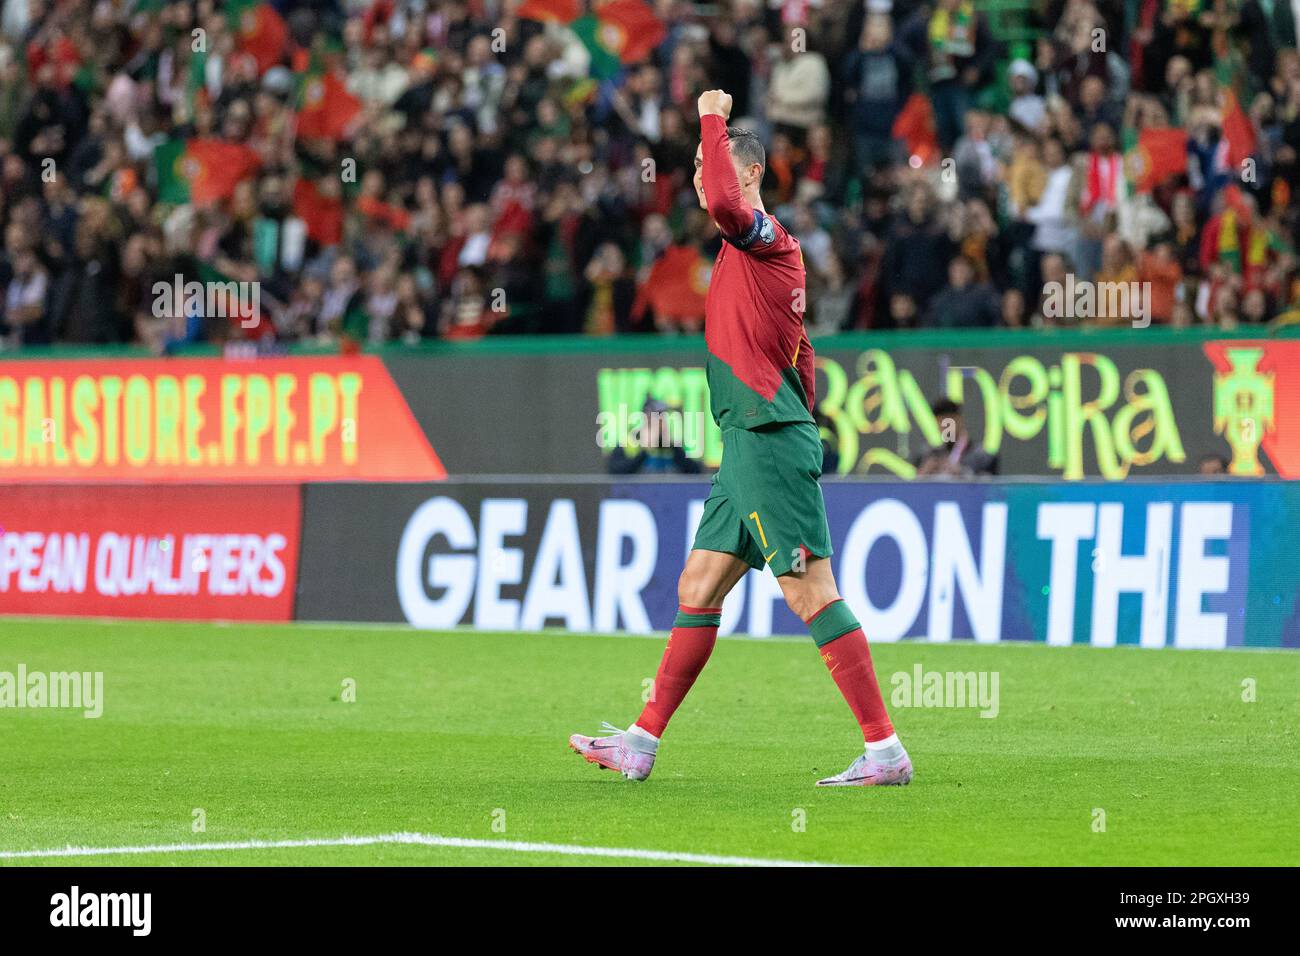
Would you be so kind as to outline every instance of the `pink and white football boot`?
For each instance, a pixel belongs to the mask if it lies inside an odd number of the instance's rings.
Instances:
[[[876,760],[868,753],[860,754],[847,769],[839,774],[818,781],[816,786],[900,786],[909,784],[913,775],[913,768],[909,757],[904,751],[899,759],[887,763]]]
[[[604,721],[602,728],[613,733],[603,737],[590,737],[577,734],[572,735],[569,740],[570,747],[589,762],[620,773],[628,780],[637,781],[645,780],[650,774],[654,764],[657,747],[657,742],[645,736],[620,729]]]

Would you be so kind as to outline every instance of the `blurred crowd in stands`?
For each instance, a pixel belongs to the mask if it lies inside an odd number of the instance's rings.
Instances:
[[[1104,294],[1082,308],[1052,307],[1049,291],[1083,283],[1144,283],[1153,325],[1232,327],[1290,321],[1300,293],[1294,250],[1300,222],[1300,63],[1291,0],[726,0],[698,5],[688,0],[181,0],[0,0],[0,343],[9,348],[48,343],[141,343],[161,353],[196,341],[323,342],[345,346],[525,333],[699,332],[716,234],[691,192],[699,92],[719,86],[734,95],[733,123],[757,128],[768,147],[765,204],[802,242],[808,281],[805,320],[814,335],[861,329],[1143,324]],[[158,296],[176,278],[208,284],[259,283],[259,315],[252,323],[202,297]]]

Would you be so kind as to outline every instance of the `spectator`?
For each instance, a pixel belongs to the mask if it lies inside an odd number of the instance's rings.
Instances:
[[[1012,96],[1008,111],[1008,115],[1030,133],[1038,134],[1044,130],[1047,119],[1046,101],[1036,92],[1038,84],[1038,72],[1028,60],[1018,58],[1009,66],[1008,75]]]
[[[1172,321],[1183,275],[1173,245],[1168,242],[1161,242],[1154,250],[1141,253],[1138,274],[1138,281],[1149,284],[1151,291],[1151,320],[1158,323],[1168,323]]]
[[[369,322],[364,316],[363,305],[364,297],[361,282],[353,259],[345,254],[334,261],[329,273],[329,279],[321,298],[321,304],[316,320],[316,330],[318,334],[347,334],[356,341],[368,334]]]
[[[1122,117],[1114,102],[1108,98],[1105,78],[1095,75],[1089,75],[1084,77],[1079,87],[1079,109],[1077,114],[1085,136],[1091,139],[1094,128],[1104,124],[1113,131],[1121,126]]]
[[[1228,474],[1229,462],[1225,456],[1215,453],[1207,453],[1199,458],[1197,473],[1203,476],[1223,476]]]
[[[449,299],[445,302],[441,322],[442,335],[449,340],[470,340],[480,338],[491,330],[497,318],[491,310],[481,270],[466,266],[459,271],[451,284]]]
[[[629,273],[623,252],[615,242],[605,242],[597,249],[586,268],[587,305],[585,310],[585,330],[588,334],[607,335],[631,329],[630,317],[635,296],[635,284]]]
[[[807,321],[814,332],[956,323],[1042,326],[1043,283],[1074,277],[1150,281],[1155,322],[1235,324],[1293,320],[1300,221],[1300,61],[1290,5],[1246,0],[1210,5],[1159,0],[1138,4],[1131,29],[1118,2],[1051,2],[1027,49],[1004,43],[1018,11],[1005,11],[995,23],[971,0],[682,4],[651,3],[661,40],[633,63],[594,57],[571,27],[514,17],[515,3],[275,2],[264,9],[285,19],[286,42],[262,50],[229,26],[225,9],[194,0],[161,4],[64,2],[8,5],[0,45],[0,298],[7,344],[135,342],[162,352],[193,342],[318,340],[354,346],[489,334],[699,331],[698,316],[681,320],[629,310],[665,248],[714,256],[719,240],[693,206],[690,177],[698,136],[693,100],[704,87],[723,86],[734,96],[733,120],[758,127],[769,150],[765,199],[804,243],[809,272]],[[267,320],[249,327],[195,307],[155,314],[148,286],[173,277],[259,281]],[[1186,156],[1168,156],[1159,182],[1139,178],[1144,134],[1170,126],[1187,130]],[[202,148],[222,150],[223,161],[204,165]],[[193,50],[194,28],[206,30],[207,49]]]
[[[124,337],[122,318],[116,309],[119,262],[115,242],[110,236],[107,203],[98,200],[93,213],[83,214],[75,232],[71,266],[63,272],[60,283],[53,293],[51,320],[56,341],[103,344],[121,341]]]
[[[738,118],[749,117],[751,110],[749,86],[752,69],[752,62],[743,45],[740,31],[735,20],[727,16],[720,16],[710,21],[709,32],[708,61],[712,85],[730,91],[733,98],[732,115]],[[651,83],[646,83],[646,89],[651,88]]]
[[[995,53],[993,40],[984,17],[970,0],[939,0],[933,6],[921,5],[905,26],[903,41],[916,59],[927,64],[927,75],[939,142],[943,148],[950,149],[963,132],[963,120],[972,103],[973,94],[986,80]]]
[[[1068,203],[1071,185],[1075,177],[1063,145],[1059,139],[1050,138],[1044,143],[1043,154],[1046,179],[1037,203],[1026,210],[1026,220],[1036,226],[1030,246],[1039,255],[1050,253],[1063,254],[1072,253],[1077,243],[1077,218],[1070,209]]]
[[[851,117],[855,163],[859,169],[876,169],[899,161],[898,147],[892,136],[893,125],[910,91],[912,63],[909,53],[893,41],[891,21],[887,15],[877,13],[866,16],[857,48],[847,56],[843,72],[847,99],[853,106]]]
[[[992,124],[991,117],[982,111],[969,110],[965,119],[965,132],[957,141],[953,150],[953,158],[962,198],[981,195],[994,186],[1001,171],[999,160],[991,134]]]
[[[907,192],[904,208],[890,229],[883,268],[889,295],[902,294],[911,299],[919,310],[924,310],[935,291],[934,276],[944,274],[954,251],[954,245],[947,231],[934,213],[932,193],[926,185],[916,184]]]
[[[1107,124],[1099,121],[1089,133],[1090,152],[1081,158],[1072,187],[1079,185],[1078,213],[1081,224],[1074,260],[1081,279],[1091,280],[1100,265],[1103,237],[1114,228],[1114,219],[1122,193],[1123,167],[1122,158],[1115,147],[1114,130]]]
[[[811,320],[808,324],[810,335],[834,334],[849,327],[855,290],[848,282],[844,264],[838,255],[832,254],[828,259],[814,303]]]
[[[779,48],[780,56],[773,68],[767,94],[766,117],[778,130],[786,132],[800,146],[809,127],[822,122],[830,95],[831,79],[829,70],[822,54],[805,48],[805,30],[794,28],[786,33]]]
[[[699,474],[702,470],[699,460],[687,457],[684,446],[684,424],[681,412],[660,401],[648,399],[643,407],[641,420],[633,437],[641,440],[631,444],[618,444],[611,452],[608,461],[609,473],[615,475],[644,474]]]
[[[951,259],[948,268],[948,285],[931,302],[923,325],[932,328],[969,328],[992,327],[999,324],[1001,313],[998,297],[990,285],[977,281],[974,264],[964,254]]]
[[[1001,306],[1002,325],[1008,328],[1022,328],[1028,323],[1028,319],[1024,294],[1020,289],[1012,287],[1007,289],[1003,294]]]
[[[1065,286],[1072,267],[1067,257],[1059,253],[1052,252],[1044,255],[1040,261],[1041,285],[1039,289],[1039,298],[1031,324],[1038,326],[1048,326],[1055,325],[1060,316],[1053,316],[1045,304],[1049,296],[1061,293]]]
[[[1122,284],[1126,288],[1137,281],[1138,272],[1132,251],[1119,235],[1111,234],[1104,239],[1101,266],[1096,275],[1096,282],[1100,288],[1096,298],[1096,308],[1092,319],[1098,323],[1107,325],[1128,324],[1141,317],[1135,313],[1136,304],[1129,300],[1129,312],[1120,311],[1127,300],[1103,293],[1107,285],[1117,286]]]
[[[996,455],[992,455],[975,445],[965,428],[961,405],[945,396],[935,400],[931,407],[940,440],[938,445],[926,448],[912,460],[919,475],[961,477],[995,475],[999,474],[999,462]]]
[[[3,321],[3,333],[10,346],[49,343],[50,333],[46,301],[49,290],[48,274],[40,263],[34,250],[30,245],[24,244],[13,251],[12,275],[9,279],[4,302]]]
[[[889,300],[889,316],[892,327],[899,329],[917,328],[918,306],[912,296],[905,293],[894,293]]]

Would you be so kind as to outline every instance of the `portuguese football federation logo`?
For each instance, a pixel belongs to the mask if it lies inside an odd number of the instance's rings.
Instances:
[[[1229,372],[1216,372],[1214,376],[1214,429],[1217,434],[1222,434],[1232,450],[1229,472],[1234,475],[1263,475],[1264,470],[1259,460],[1259,449],[1266,433],[1272,432],[1275,426],[1274,411],[1274,372],[1259,372],[1257,367],[1265,350],[1257,348],[1227,348],[1224,354],[1230,366]]]

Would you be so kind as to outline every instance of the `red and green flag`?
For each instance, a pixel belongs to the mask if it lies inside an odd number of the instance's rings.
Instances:
[[[1145,129],[1140,132],[1135,148],[1130,154],[1131,176],[1138,192],[1149,192],[1168,179],[1185,172],[1187,168],[1187,134],[1185,130],[1173,128]]]
[[[354,122],[363,109],[359,98],[350,93],[341,79],[333,72],[310,72],[304,78],[300,93],[297,120],[297,133],[298,137],[338,140],[346,138]]]
[[[281,16],[269,3],[258,0],[232,0],[227,6],[226,12],[229,25],[237,39],[238,49],[255,57],[260,75],[281,62],[289,37],[287,25]]]
[[[185,89],[185,104],[188,116],[193,117],[200,98],[207,103],[208,97],[206,85],[206,72],[208,57],[207,51],[196,51],[191,54]]]
[[[304,222],[308,238],[322,246],[334,246],[342,242],[344,210],[341,195],[329,196],[310,179],[299,178],[295,184],[293,196],[293,213]]]
[[[674,245],[667,248],[652,267],[646,281],[639,291],[633,309],[633,317],[639,319],[648,307],[662,319],[703,318],[705,312],[705,300],[708,292],[711,264],[695,247]]]
[[[915,158],[922,167],[936,160],[940,154],[932,105],[928,97],[918,92],[911,94],[893,123],[891,132],[894,139],[903,141],[910,157]]]
[[[1241,164],[1255,152],[1257,143],[1254,127],[1249,117],[1242,108],[1235,92],[1231,87],[1224,87],[1222,91],[1222,131],[1227,144],[1227,162],[1233,169],[1239,169]]]
[[[196,138],[185,140],[171,140],[156,147],[154,155],[159,201],[177,205],[189,203],[202,206],[213,204],[232,195],[237,184],[254,174],[261,164],[259,155],[248,146],[210,138]]]
[[[616,76],[624,66],[645,60],[666,37],[666,28],[644,0],[609,0],[595,7],[593,13],[574,20],[570,27],[588,49],[591,56],[590,75],[603,81]]]
[[[403,233],[410,227],[410,214],[404,209],[384,202],[373,197],[363,196],[356,201],[356,208],[358,212],[367,217],[383,222],[395,230]]]

